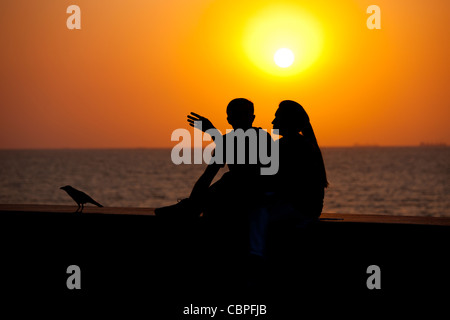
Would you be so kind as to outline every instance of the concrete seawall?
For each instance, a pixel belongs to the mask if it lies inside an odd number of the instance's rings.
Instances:
[[[393,307],[389,302],[400,297],[426,299],[446,288],[449,282],[450,263],[447,258],[450,230],[450,218],[431,218],[338,214],[322,214],[322,221],[310,228],[298,232],[281,228],[272,232],[267,261],[247,263],[241,230],[211,227],[201,219],[185,222],[165,221],[155,217],[152,208],[100,208],[87,206],[82,214],[74,213],[76,206],[14,205],[0,205],[0,212],[3,289],[10,293],[33,293],[35,297],[82,305],[93,299],[109,297],[135,301],[142,299],[156,312],[163,312],[169,319],[182,318],[182,306],[197,302],[221,305],[229,303],[264,303],[270,306],[270,318],[279,319],[278,314],[296,315],[299,300],[305,305],[317,305],[318,301],[339,305],[351,301],[362,306]],[[79,265],[82,275],[82,290],[69,290],[66,285],[69,265]],[[367,267],[377,265],[381,271],[381,290],[372,290],[367,287]],[[256,287],[247,286],[251,281],[256,282]]]
[[[360,214],[326,213],[322,213],[321,217],[324,221],[345,223],[349,222],[358,223],[371,223],[394,224],[428,225],[445,226],[450,226],[450,217],[426,217],[404,216],[382,215]],[[55,205],[46,205],[0,204],[0,214],[9,213],[74,213],[77,206]],[[154,208],[133,208],[105,207],[101,208],[90,206],[86,206],[82,214],[95,214],[118,215],[135,215],[154,216]]]

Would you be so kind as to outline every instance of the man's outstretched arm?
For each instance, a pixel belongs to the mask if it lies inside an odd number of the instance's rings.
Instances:
[[[217,135],[221,135],[219,131],[215,128],[211,121],[205,117],[193,112],[192,112],[187,116],[189,125],[200,130],[201,130],[206,133],[209,129],[208,133],[212,133],[210,132],[213,131],[218,132],[215,134],[210,134],[213,140],[215,140],[215,136]]]

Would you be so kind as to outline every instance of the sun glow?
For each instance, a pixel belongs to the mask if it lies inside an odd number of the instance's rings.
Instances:
[[[323,39],[321,27],[312,15],[297,6],[279,5],[268,7],[255,16],[248,25],[243,41],[244,48],[250,61],[255,65],[264,71],[274,75],[285,76],[293,75],[301,72],[311,67],[311,66],[321,54]]]
[[[282,68],[286,68],[292,65],[295,59],[295,57],[293,53],[290,49],[286,48],[282,48],[278,50],[277,51],[274,56],[274,60],[277,65]]]

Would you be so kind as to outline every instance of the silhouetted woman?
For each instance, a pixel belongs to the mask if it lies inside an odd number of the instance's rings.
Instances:
[[[328,185],[323,158],[307,113],[299,103],[289,100],[285,100],[280,103],[272,123],[274,129],[278,129],[282,138],[278,139],[279,147],[279,171],[274,177],[276,210],[272,219],[289,220],[294,219],[299,224],[307,223],[318,218],[322,212],[324,195],[324,190]]]
[[[267,176],[268,188],[263,204],[250,213],[250,254],[258,256],[266,256],[266,240],[268,227],[275,231],[279,235],[283,234],[288,235],[290,229],[304,228],[312,222],[316,221],[322,212],[324,196],[324,190],[328,185],[323,158],[307,114],[301,105],[293,101],[287,100],[281,102],[272,123],[274,129],[278,129],[282,138],[276,141],[279,147],[279,171],[273,176]]]

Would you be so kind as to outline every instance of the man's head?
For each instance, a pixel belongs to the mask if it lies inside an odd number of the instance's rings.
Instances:
[[[227,119],[230,125],[235,129],[241,129],[245,130],[252,127],[253,122],[255,118],[254,111],[254,106],[252,102],[246,99],[242,98],[238,98],[231,100],[227,107]]]

